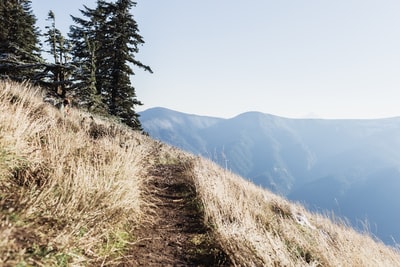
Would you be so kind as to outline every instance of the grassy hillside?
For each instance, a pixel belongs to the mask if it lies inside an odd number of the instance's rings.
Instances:
[[[193,156],[155,141],[114,122],[95,117],[75,109],[66,117],[51,105],[43,102],[41,92],[26,85],[0,81],[0,266],[138,266],[142,265],[155,266],[191,265],[208,266],[400,266],[400,255],[397,250],[386,246],[365,234],[358,233],[339,222],[334,222],[326,216],[308,213],[302,206],[288,201],[256,186],[202,158]]]

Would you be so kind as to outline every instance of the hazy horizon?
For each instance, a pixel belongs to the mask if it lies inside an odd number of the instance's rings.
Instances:
[[[138,99],[145,105],[136,109],[140,111],[153,107],[161,106],[188,113],[228,118],[247,111],[253,110],[290,118],[316,117],[323,118],[346,118],[357,119],[394,117],[400,115],[400,107],[398,103],[400,84],[400,22],[400,2],[392,0],[382,1],[341,0],[332,2],[308,1],[216,1],[188,2],[180,0],[165,1],[139,0],[133,12],[139,26],[140,32],[146,42],[136,57],[154,70],[154,75],[136,69],[132,80]],[[39,21],[38,26],[44,31],[45,19],[50,8],[56,13],[56,25],[66,34],[71,21],[69,14],[81,16],[79,11],[84,5],[95,7],[95,0],[59,2],[42,0],[33,2],[32,6]]]

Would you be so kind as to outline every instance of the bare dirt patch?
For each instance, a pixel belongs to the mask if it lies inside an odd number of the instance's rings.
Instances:
[[[216,241],[212,231],[208,226],[204,224],[204,217],[201,203],[197,198],[196,191],[188,175],[188,167],[183,163],[175,164],[162,164],[154,166],[149,173],[152,178],[149,187],[149,192],[156,201],[156,210],[157,218],[153,224],[149,225],[144,225],[136,231],[137,241],[129,254],[135,259],[130,263],[139,266],[231,266],[228,256],[223,251]]]

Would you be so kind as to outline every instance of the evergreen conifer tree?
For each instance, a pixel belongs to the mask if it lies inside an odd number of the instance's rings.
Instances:
[[[143,38],[139,34],[138,26],[131,13],[131,8],[137,4],[130,0],[118,0],[114,3],[110,3],[102,0],[98,0],[96,9],[90,9],[86,7],[81,12],[88,20],[73,17],[74,22],[79,26],[71,26],[70,37],[74,45],[73,51],[74,63],[81,63],[79,78],[82,82],[81,90],[93,98],[93,84],[95,84],[96,94],[106,106],[107,112],[112,115],[120,118],[122,122],[135,129],[141,129],[141,125],[138,118],[139,116],[135,111],[135,106],[142,104],[137,100],[135,90],[130,81],[130,76],[134,74],[131,66],[135,66],[151,72],[151,68],[143,64],[135,58],[135,54],[138,53],[140,45],[144,44]],[[90,87],[84,88],[85,85]]]
[[[98,59],[97,54],[101,47],[103,42],[106,38],[101,33],[101,29],[104,25],[108,15],[105,9],[109,4],[104,1],[97,1],[97,9],[91,9],[86,6],[80,11],[86,19],[73,16],[71,16],[76,25],[71,25],[69,36],[73,46],[72,52],[73,58],[72,57],[73,63],[77,67],[77,71],[74,72],[75,90],[75,94],[79,99],[80,105],[88,108],[92,111],[102,114],[108,114],[108,110],[105,104],[102,100],[102,80],[98,72],[98,64],[104,60]]]
[[[32,12],[30,0],[0,0],[0,76],[5,77],[20,81],[28,79],[33,79],[38,67],[42,61],[40,56],[39,29],[35,26],[36,18]]]
[[[121,118],[122,121],[133,128],[141,129],[141,125],[139,120],[139,116],[135,111],[135,106],[143,104],[136,98],[135,88],[131,85],[130,76],[134,74],[131,64],[151,72],[151,69],[135,59],[135,54],[138,53],[140,45],[144,44],[143,38],[139,34],[138,26],[131,13],[131,8],[137,4],[130,0],[117,0],[115,4],[107,27],[111,37],[107,43],[110,47],[106,50],[112,60],[110,66],[105,66],[109,72],[107,76],[110,79],[108,83],[109,87],[105,88],[106,92],[106,100],[111,114]]]

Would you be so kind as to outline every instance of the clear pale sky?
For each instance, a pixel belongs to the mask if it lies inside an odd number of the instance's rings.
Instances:
[[[247,111],[258,111],[291,118],[314,116],[321,118],[376,118],[400,116],[400,0],[251,0],[247,1],[229,0],[207,0],[199,1],[177,0],[138,0],[133,13],[146,43],[136,57],[152,68],[154,75],[138,69],[132,79],[138,99],[145,104],[138,111],[152,107],[160,106],[188,113],[228,118]],[[65,1],[33,0],[32,6],[39,21],[38,26],[44,31],[45,19],[50,8],[55,12],[58,27],[66,34],[71,21],[69,14],[81,16],[78,10],[85,4],[90,7],[95,7],[95,0],[80,1],[76,0]]]

